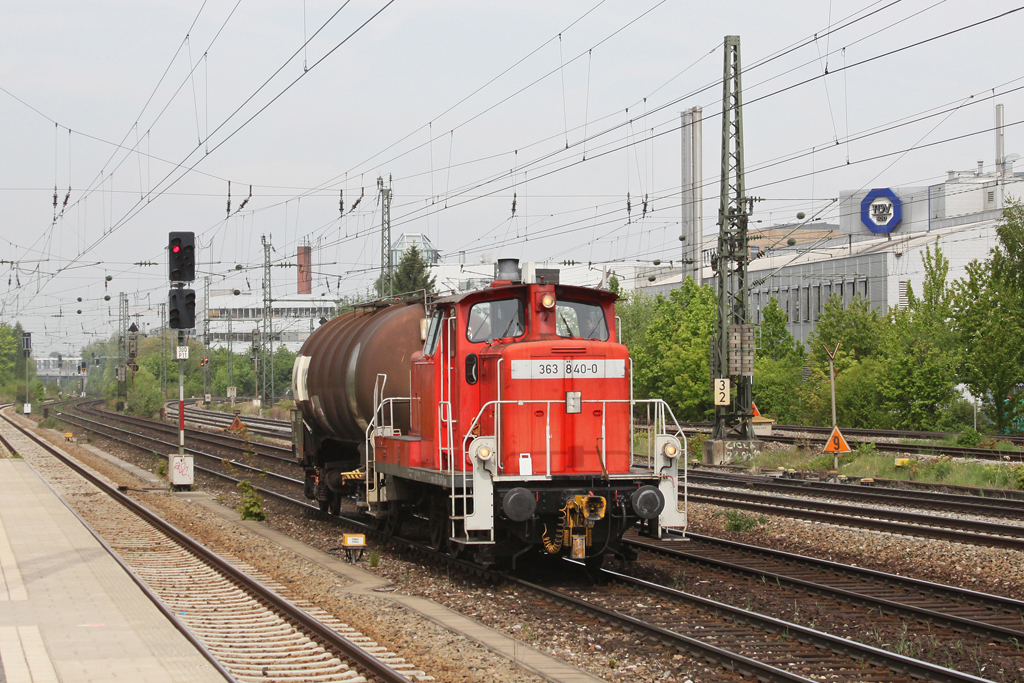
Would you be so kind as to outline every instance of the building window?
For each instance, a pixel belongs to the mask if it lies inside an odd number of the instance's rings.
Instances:
[[[909,280],[903,280],[898,282],[898,310],[906,310],[909,304],[908,293]]]

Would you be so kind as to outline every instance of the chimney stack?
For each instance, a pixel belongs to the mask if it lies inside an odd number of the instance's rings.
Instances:
[[[311,266],[311,245],[302,245],[297,248],[297,292],[299,295],[306,294],[311,294],[311,283],[312,279]]]
[[[996,104],[995,121],[996,145],[996,168],[997,174],[1002,175],[1005,154],[1004,141],[1004,113],[1003,104]]]

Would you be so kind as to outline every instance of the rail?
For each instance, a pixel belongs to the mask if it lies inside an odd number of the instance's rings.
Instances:
[[[196,541],[99,478],[67,456],[61,451],[23,427],[4,414],[5,420],[34,442],[98,488],[104,493],[164,533],[223,574],[257,595],[317,638],[341,652],[362,670],[389,683],[408,683],[408,678],[374,657],[278,594],[238,569]],[[182,632],[189,640],[205,650],[196,638],[186,629]],[[213,664],[221,670],[221,665],[213,659]]]

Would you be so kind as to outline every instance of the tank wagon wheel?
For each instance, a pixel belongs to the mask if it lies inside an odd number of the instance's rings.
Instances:
[[[329,513],[336,516],[340,515],[341,501],[341,496],[338,494],[332,492],[332,494],[329,503]]]
[[[330,503],[331,505],[331,500],[330,499],[326,500],[317,500],[320,512],[325,513],[329,513]]]

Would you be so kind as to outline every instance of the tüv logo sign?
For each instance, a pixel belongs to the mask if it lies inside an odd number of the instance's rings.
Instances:
[[[861,202],[861,219],[865,226],[873,233],[889,233],[902,221],[902,200],[889,188],[870,190]]]

